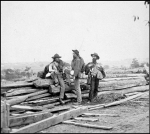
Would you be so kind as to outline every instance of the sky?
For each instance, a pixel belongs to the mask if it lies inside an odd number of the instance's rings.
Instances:
[[[1,63],[31,62],[44,61],[52,61],[52,56],[57,53],[62,57],[61,59],[65,61],[71,61],[73,56],[72,55],[72,49],[78,49],[82,58],[86,60],[91,60],[91,54],[95,52],[100,56],[100,60],[105,61],[113,61],[126,59],[131,58],[149,58],[149,26],[145,24],[147,23],[146,20],[149,20],[149,6],[146,8],[143,1],[75,1],[1,1]],[[139,20],[135,21],[133,15],[139,16]]]

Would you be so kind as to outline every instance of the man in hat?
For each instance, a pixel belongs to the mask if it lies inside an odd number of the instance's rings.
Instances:
[[[77,96],[77,103],[73,103],[76,105],[80,105],[82,101],[81,91],[80,84],[81,73],[85,72],[84,71],[84,64],[85,66],[84,61],[82,57],[80,57],[79,52],[78,50],[72,50],[73,52],[73,59],[71,63],[72,71],[71,70],[71,75],[75,76],[74,77],[74,80],[75,88]]]
[[[91,85],[90,86],[89,98],[90,102],[94,101],[94,99],[97,95],[98,91],[99,81],[100,80],[106,77],[106,75],[102,66],[98,63],[97,64],[97,59],[98,61],[100,57],[99,57],[97,53],[93,53],[92,55],[91,53],[92,58],[92,62],[89,62],[85,67],[85,74],[88,75],[87,84]]]
[[[60,95],[59,100],[61,104],[64,104],[64,100],[63,102],[65,91],[65,84],[63,78],[63,67],[65,66],[65,62],[63,62],[60,58],[62,57],[57,54],[56,54],[52,57],[53,59],[53,61],[49,64],[47,68],[48,72],[47,71],[46,77],[52,77],[50,78],[54,79],[55,85],[56,87],[59,83],[60,85]],[[50,87],[51,89],[51,86]]]

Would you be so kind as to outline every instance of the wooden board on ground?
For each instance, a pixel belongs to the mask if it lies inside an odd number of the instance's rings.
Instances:
[[[13,117],[10,117],[10,127],[22,125],[24,125],[37,122],[52,116],[52,115],[53,114],[48,111],[44,111],[46,112],[31,114],[33,115],[27,115],[16,117],[17,116]]]
[[[94,122],[100,120],[96,118],[97,119],[93,118],[87,118],[77,117],[73,119],[76,120],[87,121]]]
[[[80,107],[82,108],[72,109],[66,112],[64,112],[56,116],[53,116],[38,122],[32,124],[21,128],[15,131],[9,133],[34,133],[42,130],[49,127],[57,124],[67,120],[78,116],[85,112],[87,112],[87,108],[85,107]]]

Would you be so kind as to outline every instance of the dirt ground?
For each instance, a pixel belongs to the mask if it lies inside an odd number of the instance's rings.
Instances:
[[[113,127],[113,129],[109,130],[97,129],[93,128],[89,128],[72,125],[65,124],[61,123],[54,126],[52,126],[37,133],[149,133],[149,96],[145,96],[145,97],[133,100],[127,102],[116,106],[105,108],[89,111],[89,113],[109,114],[117,114],[118,116],[119,117],[114,116],[116,117],[109,116],[104,115],[96,117],[89,117],[92,118],[98,118],[99,120],[95,122],[83,121],[75,121],[77,122],[81,122],[91,124],[96,124],[102,126],[106,126]]]

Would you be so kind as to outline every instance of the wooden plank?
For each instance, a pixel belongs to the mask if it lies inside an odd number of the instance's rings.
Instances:
[[[60,86],[57,86],[57,87],[53,85],[50,85],[49,92],[52,93],[56,93],[54,94],[59,93],[60,93]],[[69,85],[65,84],[65,92],[69,92],[75,89],[74,86],[74,85],[67,86]]]
[[[104,108],[112,106],[118,105],[127,101],[130,100],[134,99],[143,95],[147,93],[140,93],[135,95],[134,95],[124,99],[110,103],[106,104],[102,106],[91,108],[90,107],[89,111],[92,110],[103,108]]]
[[[46,109],[54,108],[55,104],[48,104],[46,105],[40,106],[36,106],[37,108]]]
[[[129,100],[131,100],[143,95],[144,94],[146,93],[140,93],[129,97],[125,99],[123,99],[119,101],[117,101],[104,105],[104,107],[108,107],[120,104],[125,102]]]
[[[27,83],[21,82],[23,83],[18,82],[20,83],[15,83],[9,84],[5,85],[7,84],[3,85],[1,85],[1,88],[4,88],[2,89],[7,88],[13,88],[26,87],[33,87],[33,83]]]
[[[10,106],[21,103],[21,102],[25,101],[28,97],[29,96],[19,96],[21,97],[12,98],[14,99],[6,100],[8,101],[6,102],[10,104]]]
[[[66,110],[72,109],[71,108],[71,106],[59,106],[61,107],[56,107],[52,109],[50,109],[51,114],[52,113],[61,111]]]
[[[14,92],[6,93],[6,97],[11,96],[19,95],[22,94],[27,93],[25,94],[35,92],[40,90],[38,89],[21,89],[19,90],[15,90]]]
[[[131,93],[124,94],[127,96],[138,94],[140,92],[133,92]]]
[[[112,78],[105,78],[102,80],[100,80],[100,84],[102,82],[114,81],[115,79],[115,81],[126,80],[134,80],[143,78],[143,76],[141,77],[122,77],[118,78],[120,77]]]
[[[93,118],[87,118],[77,117],[73,119],[75,120],[88,121],[94,122],[100,120],[96,118],[97,119]]]
[[[10,110],[28,110],[41,111],[43,109],[41,108],[28,106],[16,105],[14,105],[10,107]]]
[[[52,115],[53,114],[48,111],[45,112],[32,114],[33,115],[27,115],[16,117],[17,116],[13,117],[10,117],[10,127],[19,126],[20,125],[24,125],[37,122],[52,116]]]
[[[2,133],[6,133],[10,132],[9,125],[9,118],[10,114],[9,110],[10,112],[9,108],[10,106],[5,100],[4,103],[2,105],[2,111],[1,114],[2,114],[1,118],[2,116],[1,121],[1,131]]]
[[[33,85],[38,88],[49,88],[49,85],[52,85],[54,81],[51,79],[42,79],[38,78],[38,80],[33,81]]]
[[[70,121],[63,121],[64,124],[68,124],[75,125],[83,127],[93,128],[100,129],[109,130],[113,128],[113,127],[102,126],[89,124],[85,123],[78,123]]]
[[[45,97],[52,95],[49,93],[45,93],[43,94],[42,94],[28,98],[27,97],[26,101],[34,100]]]
[[[51,109],[44,109],[44,110],[36,112],[31,111],[27,111],[24,113],[20,114],[16,114],[17,117],[29,115],[40,114],[40,113],[49,112],[49,114]],[[11,116],[9,117],[13,117],[15,116]]]
[[[9,133],[34,133],[42,130],[51,126],[55,125],[71,118],[77,117],[78,116],[87,111],[87,108],[83,107],[75,109],[72,109],[66,112],[64,112],[58,115],[55,115],[53,116],[38,122],[32,124],[21,128],[15,131]]]
[[[58,97],[56,98],[52,98],[45,100],[43,100],[39,99],[41,100],[29,101],[25,103],[32,104],[38,106],[44,105],[56,102],[60,99]]]
[[[37,78],[39,77],[34,77],[36,78],[30,78],[25,81],[27,82],[32,82],[39,79]]]
[[[30,87],[25,87],[21,88],[12,88],[8,91],[6,92],[9,93],[20,90],[25,89],[25,90],[29,89],[33,89]]]
[[[45,93],[49,92],[48,91],[46,88],[45,90],[43,90],[33,93],[31,93],[25,96],[28,96],[28,98],[34,96]]]
[[[147,85],[143,86],[133,87],[130,88],[119,90],[108,91],[98,92],[98,95],[104,94],[115,93],[125,94],[135,92],[144,92],[149,90],[149,85]]]
[[[65,93],[68,99],[74,98],[78,98],[77,97],[74,93]]]
[[[99,106],[91,108],[90,107],[89,111],[97,109],[104,108],[104,106]]]
[[[42,91],[38,91],[34,93],[32,93],[25,95],[21,96],[8,100],[7,99],[7,103],[9,103],[11,105],[19,104],[19,103],[23,102],[28,98],[32,96],[35,96],[41,94],[49,92],[46,90],[40,90]]]
[[[94,116],[94,117],[97,116],[106,116],[119,117],[119,115],[115,114],[105,114],[93,113],[84,113],[80,116],[87,116],[85,117]]]

